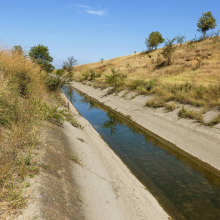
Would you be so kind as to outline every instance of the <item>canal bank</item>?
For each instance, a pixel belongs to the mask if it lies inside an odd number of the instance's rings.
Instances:
[[[217,128],[212,128],[200,125],[191,120],[185,119],[179,119],[176,115],[178,109],[170,113],[165,113],[159,109],[159,111],[144,107],[146,101],[150,99],[150,96],[137,96],[133,99],[131,98],[132,94],[128,94],[129,99],[122,98],[122,93],[117,95],[113,94],[108,94],[108,89],[103,90],[94,88],[94,87],[85,85],[78,82],[72,82],[71,85],[76,89],[97,102],[102,104],[116,113],[131,121],[153,136],[171,147],[182,154],[219,176],[220,176],[220,130]]]

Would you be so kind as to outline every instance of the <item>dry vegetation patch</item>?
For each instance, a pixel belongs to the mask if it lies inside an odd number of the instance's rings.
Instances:
[[[146,103],[146,106],[155,108],[164,106],[166,111],[172,111],[177,107],[166,103],[170,101],[175,101],[181,104],[188,104],[197,107],[201,107],[207,110],[220,106],[220,51],[220,36],[216,36],[199,41],[193,40],[181,45],[174,45],[175,49],[172,56],[172,65],[168,66],[166,61],[162,55],[163,48],[158,49],[151,52],[147,51],[100,62],[82,65],[74,67],[74,75],[73,79],[76,81],[84,82],[86,73],[93,84],[95,88],[113,86],[117,92],[124,90],[132,91],[134,90],[140,94],[144,95],[155,94],[154,99]],[[196,115],[191,111],[186,117],[202,121],[201,115]],[[113,68],[115,73],[120,72],[121,76],[127,76],[125,77],[114,78],[112,72]],[[94,76],[98,75],[99,77],[91,77],[91,71]],[[214,121],[217,123],[218,119]]]
[[[25,189],[29,185],[25,182],[27,178],[31,178],[38,173],[39,169],[37,162],[34,155],[34,150],[39,143],[39,130],[42,122],[46,120],[59,125],[65,120],[69,120],[74,126],[78,126],[70,114],[66,109],[59,109],[60,103],[58,99],[59,93],[56,91],[50,93],[46,86],[48,78],[46,73],[40,70],[39,66],[38,66],[19,53],[14,53],[9,50],[3,50],[0,54],[0,215],[5,216],[10,213],[11,214],[16,213],[17,209],[25,206],[26,202],[22,195]]]

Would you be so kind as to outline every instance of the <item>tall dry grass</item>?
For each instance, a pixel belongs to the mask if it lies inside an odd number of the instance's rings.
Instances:
[[[10,50],[2,50],[0,53],[0,212],[1,218],[9,213],[13,213],[13,211],[24,206],[26,202],[22,196],[23,192],[28,185],[24,182],[27,176],[33,177],[38,171],[38,164],[33,158],[33,150],[37,145],[39,141],[39,129],[45,119],[55,123],[59,124],[66,119],[72,120],[69,113],[65,110],[58,110],[59,104],[56,100],[51,98],[51,94],[48,90],[46,86],[47,77],[46,73],[42,72],[39,67],[22,54],[14,53]],[[55,92],[53,96],[57,97]]]

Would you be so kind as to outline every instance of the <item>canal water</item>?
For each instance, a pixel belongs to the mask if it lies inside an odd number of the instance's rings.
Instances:
[[[77,91],[70,86],[64,86],[62,89],[64,93],[84,118],[86,118],[102,137],[109,146],[121,159],[125,163],[132,173],[136,176],[158,201],[161,205],[173,219],[202,220],[220,220],[220,178],[211,173],[168,147],[125,120],[119,116],[103,107]]]

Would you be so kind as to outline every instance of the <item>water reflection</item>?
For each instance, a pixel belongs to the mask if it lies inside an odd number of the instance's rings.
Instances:
[[[62,90],[78,110],[82,116],[88,120],[108,144],[129,168],[157,199],[174,219],[205,220],[215,220],[220,219],[220,189],[219,178],[210,172],[170,148],[144,132],[137,127],[105,109],[96,103],[78,93],[70,87],[66,87]]]
[[[110,113],[109,117],[110,118],[106,120],[102,123],[104,124],[99,124],[103,127],[102,128],[110,129],[111,136],[112,134],[117,135],[117,133],[115,133],[119,130],[117,130],[117,126],[121,125],[122,123],[117,120],[116,117],[112,116],[111,115]]]

